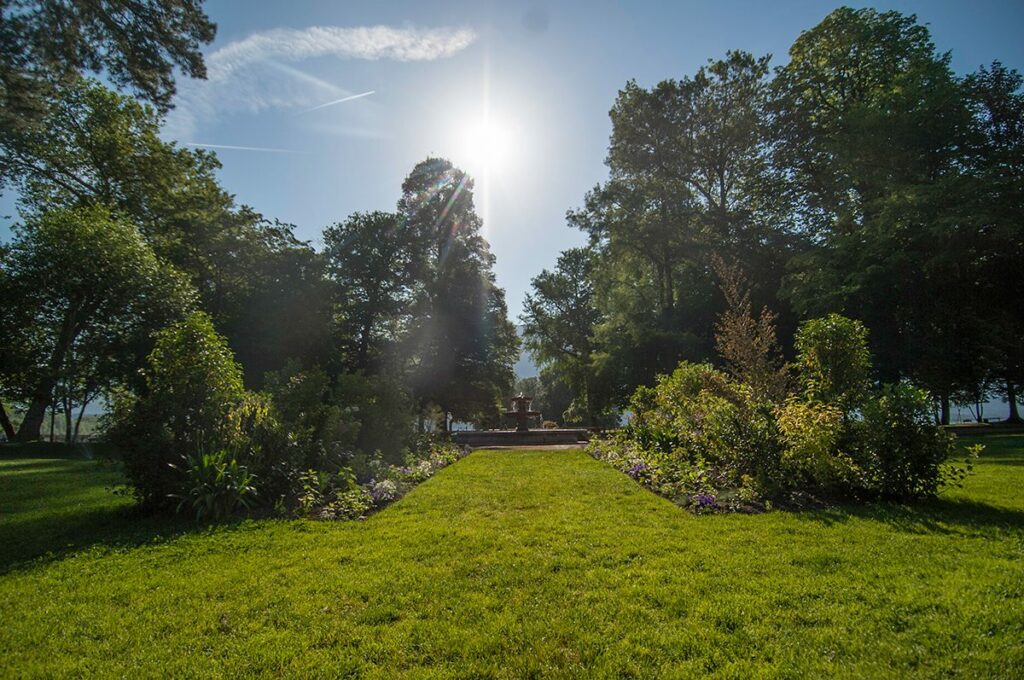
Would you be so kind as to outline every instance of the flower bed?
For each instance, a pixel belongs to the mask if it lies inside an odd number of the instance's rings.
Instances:
[[[342,520],[361,519],[399,499],[420,483],[428,479],[442,469],[456,462],[469,453],[469,448],[442,441],[430,441],[421,449],[410,453],[405,465],[387,465],[378,459],[370,461],[367,466],[371,478],[363,483],[356,483],[354,474],[348,469],[337,475],[325,475],[311,471],[303,477],[304,493],[300,496],[297,511],[298,515],[323,520]]]

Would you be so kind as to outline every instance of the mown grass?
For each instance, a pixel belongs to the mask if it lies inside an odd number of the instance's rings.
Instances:
[[[0,469],[0,528],[7,571],[0,578],[0,671],[7,676],[102,675],[134,676],[289,675],[320,677],[719,677],[1023,677],[1024,652],[1024,436],[984,439],[989,449],[966,486],[922,507],[880,506],[746,516],[691,516],[579,451],[479,451],[441,472],[398,503],[362,523],[264,520],[200,530],[126,514],[125,499],[103,493],[117,473],[94,462],[3,458]],[[55,545],[50,554],[25,563],[29,551],[45,552],[45,540],[68,541],[58,527],[70,522],[77,528],[69,545]],[[92,533],[89,525],[94,512],[111,521]],[[10,540],[21,546],[18,560],[8,559]]]

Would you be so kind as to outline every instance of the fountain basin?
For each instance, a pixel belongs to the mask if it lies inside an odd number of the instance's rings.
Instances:
[[[457,431],[452,434],[454,441],[458,444],[468,446],[472,448],[483,448],[491,446],[520,446],[524,447],[559,444],[584,444],[588,439],[588,430],[581,428],[556,428],[554,429],[496,430]]]

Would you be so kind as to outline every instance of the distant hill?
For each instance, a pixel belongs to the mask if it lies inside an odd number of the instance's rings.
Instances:
[[[517,379],[539,376],[539,369],[533,361],[532,357],[528,351],[523,348],[521,352],[520,356],[514,367],[515,375]],[[521,340],[523,337],[523,331],[524,327],[517,324],[516,329]]]

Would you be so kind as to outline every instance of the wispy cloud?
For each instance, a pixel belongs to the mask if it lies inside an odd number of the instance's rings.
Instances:
[[[261,152],[286,153],[300,153],[297,151],[286,149],[263,147],[230,145],[188,142],[183,142],[185,146],[214,149],[250,151]]]
[[[320,26],[303,29],[278,29],[257,33],[219,48],[206,56],[207,81],[181,81],[175,109],[168,115],[166,134],[179,139],[191,137],[200,122],[211,122],[223,115],[242,112],[256,113],[268,109],[309,109],[325,99],[333,100],[320,107],[363,96],[351,92],[290,65],[311,58],[333,56],[341,59],[423,61],[449,57],[471,45],[476,39],[475,31],[467,28],[397,28],[385,26],[361,27]]]
[[[361,98],[375,94],[374,90],[369,91],[336,99],[332,101],[326,102],[305,110],[303,113],[307,113]]]

